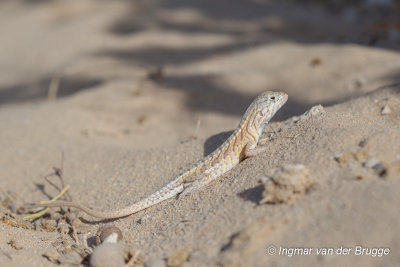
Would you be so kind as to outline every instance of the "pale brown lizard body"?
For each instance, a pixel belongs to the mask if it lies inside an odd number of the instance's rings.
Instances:
[[[248,108],[239,125],[229,138],[219,147],[212,153],[199,162],[192,168],[177,177],[158,191],[130,206],[114,211],[97,211],[77,203],[73,202],[58,202],[47,204],[41,204],[38,206],[55,207],[70,207],[77,208],[92,216],[97,218],[108,219],[123,217],[133,214],[178,195],[185,195],[209,183],[224,174],[246,158],[254,156],[260,152],[260,148],[257,148],[258,141],[266,124],[287,100],[288,96],[282,92],[273,92],[269,91],[261,94],[256,98]]]

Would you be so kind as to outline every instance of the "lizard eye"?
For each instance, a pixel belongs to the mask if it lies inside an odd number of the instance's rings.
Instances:
[[[275,100],[275,96],[272,96],[271,95],[270,100]]]

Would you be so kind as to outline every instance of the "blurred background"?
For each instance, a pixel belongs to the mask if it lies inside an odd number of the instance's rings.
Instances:
[[[257,92],[269,89],[284,89],[292,96],[286,108],[286,117],[302,112],[312,105],[318,103],[329,105],[358,95],[384,84],[399,80],[400,72],[397,55],[400,48],[400,1],[390,0],[319,0],[287,0],[283,1],[259,0],[186,1],[182,0],[146,1],[36,0],[4,1],[0,2],[0,105],[60,98],[85,90],[94,89],[116,81],[131,81],[132,92],[136,92],[142,85],[133,85],[135,81],[150,80],[154,87],[177,91],[182,95],[188,109],[197,111],[202,110],[240,114]],[[390,53],[379,53],[382,49]]]

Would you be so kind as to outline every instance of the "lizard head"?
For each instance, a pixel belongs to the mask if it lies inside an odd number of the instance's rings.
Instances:
[[[261,133],[264,127],[279,109],[284,105],[288,98],[287,94],[283,92],[278,92],[268,91],[261,94],[255,99],[253,103],[253,107],[255,110],[254,121],[256,126],[259,133]]]

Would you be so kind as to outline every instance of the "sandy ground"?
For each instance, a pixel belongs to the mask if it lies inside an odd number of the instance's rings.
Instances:
[[[123,231],[122,247],[132,252],[140,251],[139,264],[161,261],[181,257],[177,265],[192,266],[355,266],[395,266],[400,260],[400,193],[400,78],[399,29],[391,13],[372,12],[357,6],[331,10],[324,7],[276,3],[272,1],[177,1],[0,1],[0,201],[0,266],[52,266],[62,264],[88,264],[84,240],[91,245],[97,229],[103,225],[115,225]],[[237,125],[247,106],[258,93],[267,90],[281,90],[289,94],[289,100],[264,131],[266,151],[258,156],[245,160],[214,183],[181,199],[168,201],[134,215],[112,221],[100,221],[73,210],[61,216],[55,208],[50,215],[27,224],[21,223],[20,206],[53,197],[59,192],[42,178],[61,165],[61,154],[63,150],[63,176],[73,200],[101,209],[110,210],[127,206],[158,189],[183,170],[214,150]],[[279,187],[278,179],[283,167],[302,164],[312,185],[297,191]],[[71,227],[65,216],[79,216],[83,222],[76,241],[72,232],[62,233],[61,224]],[[387,249],[387,255],[356,254],[359,247]],[[279,190],[283,190],[287,199],[265,202]],[[323,105],[319,113],[297,117],[316,105]],[[332,248],[332,255],[317,254],[320,248]],[[57,229],[43,226],[54,218]],[[292,255],[296,249],[302,248],[303,255]],[[50,260],[42,255],[57,255]]]

